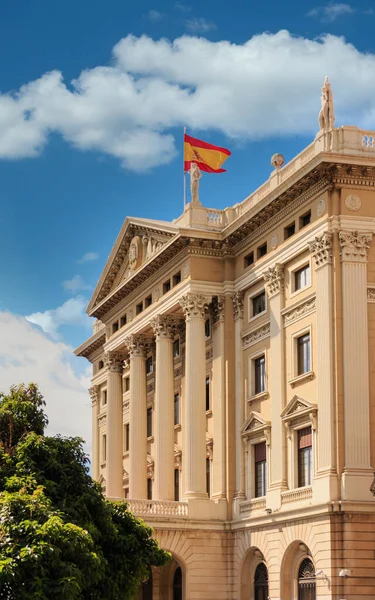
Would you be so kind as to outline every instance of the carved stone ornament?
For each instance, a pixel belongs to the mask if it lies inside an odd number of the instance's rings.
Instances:
[[[239,318],[243,318],[243,308],[244,292],[242,291],[237,291],[233,296],[232,294],[233,311],[235,320]]]
[[[373,495],[374,497],[375,495],[375,472],[374,474],[374,478],[372,483],[370,487],[370,491]]]
[[[284,288],[284,265],[277,263],[274,266],[269,268],[263,276],[265,281],[268,288],[268,293],[270,297],[271,297],[281,292]]]
[[[120,353],[114,352],[106,352],[104,355],[104,362],[106,370],[110,372],[115,372],[122,373],[123,367],[123,357]]]
[[[195,294],[189,293],[180,298],[179,302],[182,308],[186,319],[189,319],[195,317],[204,318],[207,312],[210,299],[206,297],[199,293]]]
[[[154,333],[156,339],[160,338],[173,339],[176,333],[177,327],[180,320],[175,318],[168,315],[159,316],[159,315],[151,320],[150,324],[153,329]]]
[[[339,231],[339,239],[341,247],[341,258],[342,262],[352,262],[367,263],[367,253],[372,237],[372,233],[360,233],[357,231],[352,232],[346,231]]]
[[[326,209],[326,202],[323,198],[319,200],[317,204],[317,213],[318,217],[321,217],[324,213]]]
[[[125,339],[125,343],[129,350],[130,358],[146,358],[146,354],[148,348],[146,339],[141,335],[135,335],[133,334]]]
[[[141,265],[143,252],[142,245],[142,241],[139,236],[135,236],[132,240],[129,247],[128,260],[130,269],[133,271],[137,269]]]
[[[182,277],[183,279],[187,279],[190,273],[190,268],[189,263],[185,263],[182,269]]]
[[[309,242],[309,251],[313,254],[315,262],[316,268],[318,268],[332,262],[332,234],[328,232],[324,232],[321,236],[316,236],[314,242]]]
[[[375,287],[368,287],[367,290],[367,300],[372,303],[375,302]]]
[[[351,194],[346,197],[345,201],[345,205],[348,210],[352,211],[356,211],[360,209],[361,207],[361,202],[360,198],[356,195],[355,194]]]
[[[271,239],[271,249],[274,250],[275,250],[278,245],[278,235],[276,234],[274,234]]]
[[[99,398],[100,393],[100,389],[98,385],[93,385],[95,386],[90,387],[88,391],[89,391],[90,399],[91,397],[92,406],[95,406]]]
[[[284,326],[290,325],[299,319],[306,316],[306,315],[310,314],[316,310],[316,298],[314,298],[307,300],[303,302],[297,306],[291,309],[287,312],[283,313],[284,321]]]
[[[216,323],[224,320],[224,296],[214,296],[212,300],[211,307],[211,311],[213,322],[214,323]]]
[[[270,323],[268,323],[254,330],[249,333],[243,338],[243,342],[244,348],[246,348],[270,336]]]

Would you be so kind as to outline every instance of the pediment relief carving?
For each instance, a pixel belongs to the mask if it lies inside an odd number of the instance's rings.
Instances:
[[[317,405],[310,402],[296,395],[295,395],[282,412],[281,417],[285,422],[291,421],[305,415],[315,415],[317,411]]]
[[[256,434],[264,432],[267,438],[266,432],[269,432],[271,425],[269,421],[265,420],[263,416],[259,413],[255,411],[252,411],[242,427],[241,432],[242,437],[246,438]]]

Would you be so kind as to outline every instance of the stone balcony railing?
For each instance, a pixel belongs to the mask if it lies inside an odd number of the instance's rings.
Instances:
[[[313,494],[311,487],[303,487],[305,488],[300,488],[293,490],[287,491],[282,493],[282,505],[293,502],[296,502],[311,499]]]
[[[126,500],[130,511],[137,516],[150,517],[163,517],[188,518],[188,503],[184,502],[171,501],[143,500],[131,499],[133,500]]]
[[[266,505],[266,501],[265,497],[261,497],[259,498],[255,498],[244,502],[240,504],[239,511],[240,515],[241,515],[253,512],[254,510],[265,509]]]

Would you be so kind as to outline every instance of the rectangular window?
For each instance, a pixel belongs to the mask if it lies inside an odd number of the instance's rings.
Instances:
[[[173,343],[173,357],[175,358],[179,356],[180,354],[180,341],[178,337]]]
[[[288,239],[289,238],[295,234],[295,222],[284,228],[284,240]]]
[[[125,392],[128,392],[130,389],[130,378],[129,376],[125,378]]]
[[[309,372],[311,369],[310,343],[310,334],[308,333],[297,338],[297,365],[298,375],[300,375]]]
[[[124,446],[125,452],[128,452],[129,451],[130,443],[130,424],[128,423],[126,423],[124,427]]]
[[[253,317],[264,312],[266,309],[266,296],[264,291],[259,294],[255,296],[251,299],[252,305],[252,315]]]
[[[163,294],[164,294],[170,291],[171,287],[170,279],[169,281],[168,279],[167,281],[163,283]]]
[[[206,377],[206,411],[209,411],[210,409],[210,378],[208,377]]]
[[[178,285],[181,281],[181,273],[180,271],[174,275],[173,276],[172,283],[173,281],[173,286],[174,286]]]
[[[138,315],[143,312],[143,302],[142,302],[136,305],[136,315]]]
[[[312,431],[311,426],[298,431],[298,487],[302,487],[311,485],[312,479]]]
[[[179,501],[179,471],[180,470],[176,469],[174,471],[174,499],[175,501]]]
[[[113,334],[117,332],[119,328],[119,326],[118,322],[116,322],[112,324],[112,332]]]
[[[149,296],[145,298],[145,306],[146,308],[152,305],[152,295],[149,295]]]
[[[103,434],[102,437],[102,462],[105,462],[106,460],[107,441],[107,437],[106,434]]]
[[[205,320],[205,338],[206,340],[210,338],[211,334],[211,322],[209,318]]]
[[[176,425],[180,424],[180,397],[178,393],[174,395],[174,425]]]
[[[254,253],[252,250],[249,254],[244,257],[244,268],[246,268],[250,266],[254,263]]]
[[[98,364],[98,369],[100,370],[104,368],[104,361],[102,360],[100,360]]]
[[[211,468],[211,462],[209,458],[207,458],[206,461],[206,489],[208,496],[209,497],[210,497],[211,485],[211,476],[210,478],[211,472],[210,474]]]
[[[120,318],[120,327],[121,327],[125,326],[127,322],[127,318],[126,314],[124,315]]]
[[[153,361],[152,356],[151,356],[146,359],[146,374],[150,374],[153,373]]]
[[[267,242],[265,242],[265,243],[258,247],[257,250],[257,257],[258,259],[262,257],[267,254]]]
[[[254,445],[254,463],[255,467],[254,471],[255,477],[255,488],[254,486],[255,497],[262,497],[266,495],[266,443],[265,442]]]
[[[305,265],[294,273],[294,290],[296,291],[301,289],[309,285],[310,285],[310,265],[309,264]]]
[[[106,405],[107,403],[107,390],[103,390],[102,395],[102,405]]]
[[[147,499],[152,500],[152,480],[153,479],[149,478],[147,480]]]
[[[254,393],[259,394],[265,392],[266,387],[265,384],[265,355],[259,357],[254,360]]]
[[[152,408],[148,408],[147,411],[147,437],[151,437],[152,435]]]
[[[310,224],[311,220],[311,210],[309,211],[300,217],[299,223],[300,229]]]

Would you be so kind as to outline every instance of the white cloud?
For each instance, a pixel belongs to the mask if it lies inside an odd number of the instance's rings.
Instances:
[[[84,263],[93,261],[97,260],[99,256],[97,253],[93,252],[86,252],[77,262],[80,264],[84,264]]]
[[[189,32],[194,33],[206,33],[209,31],[216,29],[216,24],[211,21],[209,21],[203,18],[198,18],[194,17],[185,21],[186,28]]]
[[[80,275],[77,274],[73,276],[71,280],[67,280],[63,281],[63,286],[64,290],[69,291],[75,294],[80,291],[88,290],[92,290],[92,286],[86,284]]]
[[[163,14],[156,10],[150,10],[147,15],[149,19],[149,20],[154,21],[154,22],[159,21],[163,18]]]
[[[38,384],[47,404],[46,409],[49,420],[48,433],[53,435],[59,433],[70,436],[81,436],[87,441],[86,449],[90,452],[91,442],[91,419],[90,400],[87,390],[90,385],[90,367],[87,362],[88,368],[84,368],[84,360],[75,358],[71,347],[60,342],[54,342],[39,330],[35,328],[22,317],[6,312],[0,312],[0,391],[7,392],[12,384],[34,382]]]
[[[56,340],[60,339],[60,335],[59,330],[61,326],[74,324],[75,325],[91,326],[91,321],[85,312],[85,308],[87,303],[83,297],[79,296],[74,298],[70,298],[59,307],[55,309],[48,310],[43,312],[37,312],[25,317],[27,321],[37,325],[46,333]]]
[[[325,75],[329,76],[334,94],[337,125],[350,124],[371,128],[375,121],[375,54],[361,52],[341,37],[326,35],[313,40],[291,35],[287,30],[275,34],[263,33],[240,45],[226,41],[212,42],[202,38],[183,36],[171,42],[165,39],[155,41],[148,37],[127,36],[114,47],[111,66],[100,66],[84,71],[67,87],[60,72],[54,70],[23,86],[17,94],[0,96],[0,156],[10,158],[37,155],[46,143],[50,132],[60,133],[66,141],[82,151],[95,150],[118,158],[124,168],[138,171],[170,163],[177,154],[172,128],[182,128],[185,124],[194,135],[203,136],[205,130],[216,130],[241,141],[284,135],[307,134],[313,137],[318,128],[317,117],[320,107],[320,94]],[[227,143],[233,149],[234,141]]]
[[[323,22],[331,22],[335,21],[338,17],[354,13],[356,11],[349,4],[343,3],[339,3],[331,2],[324,6],[320,7],[316,7],[311,10],[307,13],[307,16],[315,17],[319,18]]]
[[[192,9],[191,6],[179,1],[176,1],[175,4],[175,8],[181,12],[185,13],[190,12],[191,12]]]

